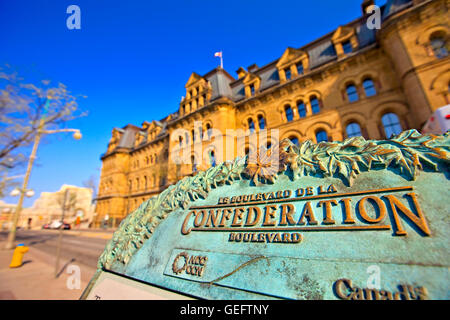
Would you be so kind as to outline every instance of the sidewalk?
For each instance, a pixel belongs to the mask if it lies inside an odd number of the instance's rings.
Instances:
[[[10,300],[14,299],[21,300],[28,300],[32,299],[45,300],[69,300],[78,299],[81,295],[91,278],[95,274],[95,269],[80,264],[75,261],[72,265],[77,265],[80,269],[80,289],[71,289],[67,286],[73,283],[74,272],[71,274],[67,274],[67,266],[72,263],[64,259],[60,259],[59,266],[59,276],[55,279],[55,257],[31,247],[29,251],[25,253],[22,266],[18,268],[9,268],[13,250],[4,250],[5,242],[0,242],[0,300]]]
[[[69,230],[63,230],[63,234],[66,235],[70,235],[87,237],[96,238],[107,239],[111,239],[115,230],[108,230],[88,229],[73,229]],[[40,230],[51,233],[59,233],[59,230],[40,229],[36,229],[36,230]]]

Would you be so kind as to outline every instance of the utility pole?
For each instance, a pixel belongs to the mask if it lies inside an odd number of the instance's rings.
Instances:
[[[69,189],[66,189],[64,195],[62,210],[61,224],[59,232],[57,248],[56,260],[55,269],[55,278],[57,277],[59,265],[60,256],[60,252],[62,239],[62,234],[64,226],[64,219],[66,207],[66,203]]]

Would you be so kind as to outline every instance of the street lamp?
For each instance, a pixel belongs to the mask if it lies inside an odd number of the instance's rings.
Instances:
[[[29,179],[33,163],[36,157],[37,150],[42,134],[50,134],[64,132],[74,132],[73,138],[77,140],[81,139],[82,136],[79,129],[70,129],[48,130],[43,130],[44,123],[43,119],[41,119],[34,142],[31,154],[28,161],[27,170],[24,179],[23,184],[21,189],[17,188],[12,191],[16,196],[20,194],[20,196],[13,218],[13,222],[10,230],[5,248],[8,249],[13,249],[15,246],[15,242],[17,226],[21,210],[22,210],[23,201],[25,196],[31,197],[35,194],[33,191],[27,189]]]

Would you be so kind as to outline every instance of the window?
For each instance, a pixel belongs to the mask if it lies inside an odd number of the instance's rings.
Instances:
[[[207,99],[207,95],[205,94],[203,94],[203,99],[204,105],[206,105]]]
[[[144,190],[147,190],[148,185],[147,182],[147,178],[148,177],[144,176]]]
[[[179,145],[181,148],[183,139],[180,135],[179,137]]]
[[[344,54],[347,54],[352,52],[353,51],[352,46],[350,40],[348,40],[343,42],[342,41],[342,46]]]
[[[430,39],[430,44],[434,54],[436,58],[440,58],[438,59],[444,58],[448,56],[448,50],[446,45],[446,41],[445,41],[443,36],[437,35],[439,36],[435,36]]]
[[[399,119],[397,115],[393,113],[388,113],[384,115],[381,117],[382,123],[384,129],[386,138],[391,138],[391,136],[395,134],[396,135],[402,132],[402,128]]]
[[[261,130],[265,129],[265,125],[266,126],[264,117],[262,115],[258,115],[258,119],[259,129]]]
[[[351,84],[350,84],[346,86],[347,97],[349,102],[354,102],[359,100],[359,98],[357,90],[355,85]]]
[[[297,103],[298,113],[300,118],[306,117],[306,107],[303,101],[298,101]]]
[[[304,72],[304,68],[302,63],[301,62],[297,64],[297,71],[298,75],[302,75]]]
[[[347,137],[349,138],[353,137],[362,136],[361,131],[361,129],[358,123],[354,122],[353,122],[349,124],[348,124],[346,128]]]
[[[376,95],[376,90],[373,82],[372,79],[368,78],[363,81],[363,86],[365,94],[368,97]]]
[[[291,78],[291,72],[290,68],[287,68],[283,71],[285,71],[285,74],[286,80],[290,80]]]
[[[322,142],[326,142],[328,141],[328,137],[326,131],[322,130],[316,132],[316,139],[317,143]]]
[[[248,127],[251,133],[253,133],[255,130],[255,125],[251,117],[250,119],[249,117],[248,122]]]
[[[206,125],[206,130],[208,138],[212,137],[211,136],[211,126],[208,122]]]
[[[299,145],[299,141],[297,137],[296,136],[292,136],[290,137],[289,138],[289,139],[293,144],[297,146]]]
[[[255,85],[254,84],[250,84],[250,90],[251,96],[255,95]]]
[[[216,162],[215,155],[214,151],[211,151],[210,154],[210,162],[212,167],[215,167],[216,166]]]
[[[314,96],[313,95],[310,99],[311,109],[312,109],[312,113],[315,114],[320,112],[320,107],[319,100]]]
[[[288,105],[286,105],[285,108],[285,112],[287,121],[289,122],[293,120],[293,113],[292,108]]]
[[[193,156],[191,156],[192,170],[192,172],[196,172],[197,170],[197,166],[195,162],[195,157]]]
[[[195,134],[195,130],[191,130],[192,140],[194,143],[196,139]]]

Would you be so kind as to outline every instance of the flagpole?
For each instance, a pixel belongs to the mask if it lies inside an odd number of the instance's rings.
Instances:
[[[221,67],[223,70],[223,53],[221,50],[220,62],[221,60]]]

